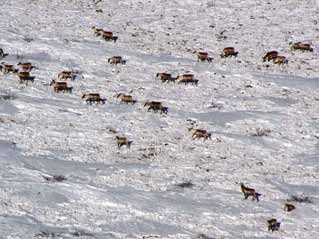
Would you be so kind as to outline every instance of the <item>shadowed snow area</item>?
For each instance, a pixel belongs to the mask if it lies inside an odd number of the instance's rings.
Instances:
[[[34,83],[20,84],[17,75],[0,73],[0,238],[121,238],[228,239],[247,238],[262,239],[319,238],[319,73],[319,3],[315,0],[306,1],[286,0],[259,1],[189,0],[178,1],[160,0],[52,0],[17,0],[3,2],[0,9],[0,46],[8,55],[0,61],[17,67],[18,62],[30,62],[36,67],[30,72],[35,78]],[[76,71],[76,80],[66,80],[73,92],[55,92],[49,84],[60,72],[66,70]],[[161,82],[155,75],[160,72],[170,72],[173,77],[190,71],[198,81],[198,85]],[[265,53],[274,50],[288,59],[288,65],[278,65],[261,60]],[[168,109],[167,115],[146,110],[145,101],[161,101]],[[240,187],[241,182],[261,194],[259,201],[245,200]],[[83,93],[98,93],[106,100],[105,104],[87,104],[81,97]],[[118,39],[115,43],[94,34],[93,26],[112,32]],[[291,51],[289,42],[311,43],[313,51]],[[192,139],[191,127],[211,132],[211,139]],[[232,46],[239,52],[238,57],[220,58],[223,48]],[[131,94],[137,104],[125,104],[114,96],[119,93]],[[213,62],[198,62],[194,51],[207,51]],[[281,223],[278,231],[268,232],[267,221],[274,217]],[[132,143],[130,149],[125,145],[118,149],[115,136],[125,136]],[[122,56],[126,64],[110,65],[107,59],[113,56]],[[297,207],[291,212],[284,211],[284,204],[289,201]]]

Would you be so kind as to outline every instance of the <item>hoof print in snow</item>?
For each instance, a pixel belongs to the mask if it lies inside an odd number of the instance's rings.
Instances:
[[[313,203],[311,199],[307,196],[293,196],[295,195],[292,196],[286,201],[291,202],[306,203]]]
[[[195,186],[191,181],[189,181],[185,182],[179,183],[174,186],[176,186],[180,188],[191,188]]]
[[[0,92],[0,100],[13,100],[17,99],[17,96],[11,92],[9,91],[3,91],[5,92]]]
[[[46,181],[51,182],[61,182],[67,180],[65,179],[67,178],[62,175],[53,175],[52,177],[44,176],[43,177]]]
[[[143,238],[141,239],[146,239],[159,238],[162,236],[158,235],[145,235],[141,237]]]
[[[42,231],[34,236],[36,237],[34,238],[54,238],[62,236],[59,234],[53,233],[55,232]]]
[[[78,237],[87,236],[91,237],[95,236],[91,233],[90,233],[83,231],[75,231],[70,234],[73,236]]]
[[[256,128],[256,132],[250,135],[257,137],[268,136],[271,132],[271,130],[269,129]]]
[[[9,55],[10,54],[4,53],[4,52],[2,48],[0,48],[0,59],[2,59]]]
[[[198,234],[194,239],[215,239],[213,238],[201,233],[202,234]]]
[[[113,134],[117,134],[118,132],[118,131],[111,128],[109,128],[108,131],[109,132]]]
[[[24,39],[23,37],[23,40],[29,43],[33,41],[34,41],[34,39],[29,37],[25,37]]]

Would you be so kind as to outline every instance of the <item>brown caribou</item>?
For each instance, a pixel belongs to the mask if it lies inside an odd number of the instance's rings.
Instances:
[[[63,71],[58,74],[58,79],[70,79],[74,80],[76,77],[76,75],[71,71]]]
[[[313,49],[310,44],[298,42],[296,43],[290,43],[291,47],[291,50],[295,50],[308,51],[313,52]]]
[[[288,64],[288,61],[285,56],[277,56],[274,60],[273,58],[273,63],[276,64],[280,65],[284,64]]]
[[[154,110],[152,111],[156,112],[161,111],[159,112],[166,114],[168,113],[168,107],[164,107],[161,102],[151,101],[150,102],[146,102],[144,105],[144,107],[148,107],[148,111]]]
[[[85,99],[87,104],[91,104],[90,105],[94,103],[95,102],[97,104],[102,103],[100,104],[105,104],[106,99],[103,99],[101,98],[99,93],[87,93],[89,94],[84,94],[82,95],[82,99]]]
[[[30,72],[26,72],[22,71],[21,73],[20,71],[15,73],[18,77],[29,77],[30,76]]]
[[[20,69],[26,72],[30,72],[32,69],[37,68],[31,64],[33,63],[28,62],[22,63],[20,62],[16,65],[18,65],[18,67],[22,68]]]
[[[176,78],[172,77],[173,76],[169,73],[165,73],[163,72],[161,73],[157,73],[156,76],[157,78],[161,78],[160,79],[163,83],[166,82],[175,82],[176,80]]]
[[[280,227],[280,222],[276,221],[278,220],[273,218],[269,220],[267,220],[268,227],[268,231],[274,232],[272,231],[278,231]]]
[[[97,28],[94,26],[91,28],[93,29],[96,36],[100,36],[101,34],[101,32],[105,31],[101,28]]]
[[[72,93],[73,87],[68,87],[67,82],[58,82],[54,80],[52,80],[50,84],[51,87],[52,85],[55,92],[60,92],[60,91]]]
[[[177,76],[177,80],[193,80],[194,79],[194,75],[190,73],[186,73],[186,74],[179,75]]]
[[[289,212],[295,209],[296,208],[293,204],[289,204],[287,202],[284,206],[284,211],[285,211]]]
[[[235,51],[234,47],[226,47],[225,49],[224,47],[222,54],[220,55],[222,59],[223,58],[230,57],[232,56],[237,57],[238,53],[239,52]]]
[[[127,141],[129,140],[125,137],[122,137],[116,136],[117,144],[119,150],[123,145],[126,145],[128,149],[129,147],[130,149],[130,147],[132,143],[132,141]]]
[[[34,78],[35,78],[34,76],[30,76],[30,72],[15,72],[15,74],[19,77],[20,83],[23,83],[34,82]]]
[[[96,36],[101,36],[104,40],[108,41],[112,41],[112,39],[115,43],[117,41],[118,37],[113,35],[113,32],[109,31],[106,31],[101,28],[92,27],[92,29],[93,29]]]
[[[121,102],[127,103],[128,105],[128,103],[135,104],[136,102],[131,95],[127,95],[122,93],[120,93],[116,95],[116,98],[118,98],[122,101]]]
[[[144,103],[144,107],[152,107],[150,106],[158,107],[162,106],[162,103],[161,102],[153,101],[148,101]]]
[[[199,129],[195,129],[191,128],[188,130],[192,132],[192,138],[193,140],[197,138],[203,138],[204,140],[204,141],[208,139],[211,139],[211,133],[209,133],[205,130]]]
[[[187,84],[198,85],[199,80],[195,79],[194,80],[194,75],[190,73],[185,73],[187,74],[178,75],[176,79],[178,80],[178,84],[185,84],[185,85]]]
[[[270,51],[266,53],[263,57],[263,62],[268,61],[274,60],[278,55],[278,52],[276,51]]]
[[[242,183],[240,184],[241,186],[241,190],[244,195],[244,199],[247,199],[250,195],[252,198],[252,200],[255,200],[256,199],[258,203],[259,199],[259,195],[261,194],[256,193],[255,189],[247,187]]]
[[[110,58],[108,58],[108,62],[111,64],[126,64],[126,60],[123,60],[121,56],[114,56]]]
[[[5,75],[6,74],[10,72],[15,72],[15,69],[13,65],[5,64],[6,63],[1,63],[2,65],[2,71]]]
[[[196,51],[193,53],[197,56],[198,60],[199,61],[203,61],[212,62],[213,58],[208,56],[208,53],[207,52],[199,51],[198,52]]]

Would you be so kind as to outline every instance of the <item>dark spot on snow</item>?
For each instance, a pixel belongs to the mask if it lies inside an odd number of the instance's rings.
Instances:
[[[307,196],[297,196],[293,195],[288,199],[287,200],[288,202],[292,202],[307,203],[313,203],[313,201]]]
[[[62,175],[53,175],[52,177],[50,176],[43,176],[44,179],[49,182],[61,182],[66,180],[66,177]]]
[[[190,181],[186,181],[188,182],[184,182],[176,184],[177,187],[184,188],[193,188],[191,187],[196,186]]]

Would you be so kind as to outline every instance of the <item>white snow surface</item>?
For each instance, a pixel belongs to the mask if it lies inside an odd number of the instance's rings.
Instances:
[[[10,55],[0,61],[15,65],[19,62],[32,62],[37,68],[32,71],[36,82],[23,86],[13,74],[0,74],[0,238],[174,238],[179,239],[198,238],[207,239],[242,238],[319,239],[319,233],[319,103],[319,1],[275,0],[262,1],[248,0],[104,0],[100,1],[80,0],[11,0],[0,3],[0,47]],[[73,70],[78,72],[76,80],[67,82],[73,87],[73,93],[55,93],[49,83],[61,70]],[[154,76],[159,72],[170,72],[175,75],[191,71],[199,81],[199,86],[163,83]],[[289,60],[288,65],[280,66],[262,62],[262,56],[269,50],[277,50]],[[104,105],[87,105],[81,98],[82,93],[97,92],[107,99]],[[167,115],[148,111],[142,106],[147,100],[161,101],[169,109]],[[118,42],[107,42],[93,34],[92,26],[112,31],[118,38]],[[244,200],[240,188],[241,181],[261,194],[260,201]],[[309,197],[311,203],[294,203],[297,209],[289,213],[283,210],[284,203],[292,196]],[[212,140],[192,139],[189,130],[193,121],[196,128],[205,129],[212,134]],[[289,42],[311,42],[314,52],[290,51]],[[206,50],[214,58],[212,63],[197,62],[194,50]],[[120,92],[130,94],[138,101],[135,105],[122,104],[114,95]],[[115,135],[124,136],[133,141],[131,148],[116,148]],[[229,45],[240,51],[238,57],[221,59],[219,55]],[[120,55],[127,60],[126,65],[111,66],[106,60],[113,55]],[[267,231],[267,219],[276,218],[281,224],[279,231],[271,232]],[[43,176],[63,175],[67,179],[62,182],[48,182]],[[258,128],[271,131],[267,136],[253,136]],[[193,186],[182,188],[177,184],[191,182]]]

